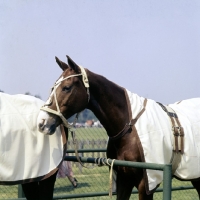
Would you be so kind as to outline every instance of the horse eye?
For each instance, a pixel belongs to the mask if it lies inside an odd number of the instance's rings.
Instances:
[[[71,90],[71,87],[66,86],[64,87],[63,87],[62,91],[67,92]]]

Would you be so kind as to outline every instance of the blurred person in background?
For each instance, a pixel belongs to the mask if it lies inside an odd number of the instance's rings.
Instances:
[[[65,178],[67,175],[67,177],[75,189],[78,185],[78,182],[76,178],[75,179],[74,174],[72,170],[72,166],[70,161],[63,161],[60,167],[59,168],[57,176],[57,178]],[[67,152],[66,155],[67,157]]]

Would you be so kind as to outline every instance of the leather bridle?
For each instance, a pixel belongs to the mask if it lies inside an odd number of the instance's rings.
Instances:
[[[55,100],[56,106],[56,110],[54,110],[48,107],[48,105],[46,104],[39,109],[56,115],[60,117],[65,127],[70,129],[73,128],[76,122],[74,119],[74,121],[71,125],[63,115],[60,110],[57,99],[56,94],[56,90],[61,83],[65,80],[69,79],[69,78],[78,76],[82,76],[82,80],[84,85],[86,88],[88,96],[88,103],[90,98],[89,87],[89,83],[87,75],[85,69],[81,66],[78,67],[81,69],[81,73],[80,74],[76,74],[70,75],[62,79],[59,79],[54,85],[52,89],[51,95],[52,93],[53,95]],[[75,119],[77,120],[79,113],[77,113]]]

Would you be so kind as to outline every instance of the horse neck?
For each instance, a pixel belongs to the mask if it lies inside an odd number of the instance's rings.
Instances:
[[[104,77],[93,73],[89,71],[87,72],[90,85],[90,101],[88,105],[88,109],[89,109],[94,113],[106,130],[109,137],[110,136],[111,137],[116,135],[117,134],[124,128],[125,124],[129,122],[129,113],[125,93],[123,88],[108,80]]]

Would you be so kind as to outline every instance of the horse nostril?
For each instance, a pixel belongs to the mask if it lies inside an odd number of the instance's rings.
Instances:
[[[41,124],[40,122],[38,126],[40,130],[43,130],[44,127],[42,123]],[[42,129],[42,127],[43,127],[43,128]]]
[[[44,128],[44,121],[46,120],[42,120],[42,122],[40,122],[38,126],[39,128],[39,129],[43,130]]]

